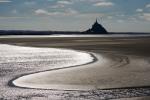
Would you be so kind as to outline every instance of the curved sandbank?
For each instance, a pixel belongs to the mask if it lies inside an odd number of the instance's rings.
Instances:
[[[96,75],[100,75],[99,70],[95,70],[96,67],[97,69],[97,67],[101,69],[101,68],[106,70],[111,66],[119,67],[129,63],[127,62],[125,57],[125,60],[122,56],[118,56],[110,54],[101,54],[92,53],[91,57],[92,55],[96,60],[97,58],[97,62],[93,63],[89,63],[81,65],[67,67],[67,66],[63,68],[55,68],[51,70],[47,71],[43,71],[30,74],[21,76],[19,78],[15,78],[12,82],[13,85],[19,87],[27,88],[46,89],[53,89],[72,90],[84,90],[99,89],[99,87],[102,88],[109,88],[100,84],[99,85],[98,79],[100,79]],[[91,69],[91,71],[85,72],[89,69]],[[93,77],[92,73],[93,75],[94,73],[95,77]],[[94,70],[92,70],[93,68]],[[91,73],[91,77],[90,75]],[[108,83],[107,81],[106,83]]]
[[[30,88],[44,89],[48,89],[75,90],[87,90],[104,89],[117,88],[136,87],[149,86],[150,82],[149,73],[145,71],[150,69],[149,67],[147,67],[149,63],[145,60],[143,60],[143,58],[132,56],[125,56],[122,54],[117,54],[113,53],[109,54],[102,53],[101,55],[99,54],[93,54],[97,57],[98,61],[97,62],[86,65],[84,65],[67,69],[56,70],[41,72],[20,77],[13,81],[13,84],[19,87]],[[142,66],[145,65],[144,67]]]
[[[42,71],[49,70],[55,70],[66,69],[70,68],[77,67],[80,65],[84,65],[92,63],[96,61],[96,59],[93,54],[92,54],[85,52],[74,50],[63,49],[49,48],[43,48],[27,47],[15,46],[3,44],[0,44],[1,45],[0,54],[3,57],[0,57],[0,64],[10,64],[17,63],[30,63],[36,65],[36,63],[41,63],[39,66],[39,67],[48,66],[47,68],[44,68],[37,72],[31,72],[33,73],[44,72]],[[25,76],[23,76],[18,79],[14,81],[13,82],[14,85],[22,87],[23,86],[22,82],[21,82],[16,81],[19,80],[23,78]],[[30,66],[23,65],[26,67],[30,68]],[[10,48],[12,49],[9,49]]]
[[[92,66],[96,64],[97,66],[97,64],[104,65],[105,67],[106,62],[109,66],[110,65],[113,63],[109,64],[108,61],[110,62],[110,60],[106,59],[104,59],[102,55],[98,55],[94,53],[92,53],[88,55],[92,55],[90,56],[93,57],[93,60],[94,61],[83,64],[74,66],[67,66],[66,64],[66,67],[60,68],[56,68],[49,70],[38,72],[26,75],[20,76],[19,78],[15,78],[12,82],[13,85],[18,87],[29,88],[46,89],[54,89],[71,90],[84,90],[95,89],[95,88],[94,84],[90,85],[78,84],[76,86],[76,81],[75,84],[69,84],[61,83],[61,82],[65,81],[66,82],[70,80],[70,81],[75,79],[73,78],[71,78],[68,74],[68,80],[65,76],[63,80],[63,75],[67,75],[67,73],[63,73],[64,71],[71,72],[77,69],[80,73],[80,70],[83,70],[89,67],[93,67]],[[64,74],[61,74],[62,77],[58,76],[57,78],[57,73],[59,73],[59,72]],[[77,80],[78,82],[85,81],[84,80],[79,80],[81,79]],[[79,73],[72,73],[73,75],[77,75]],[[60,84],[59,85],[59,80],[56,79],[59,78],[60,80]],[[52,78],[51,76],[50,74],[52,74]],[[91,66],[89,66],[89,65],[93,65]],[[57,81],[56,83],[54,82]],[[62,79],[63,81],[61,81]]]

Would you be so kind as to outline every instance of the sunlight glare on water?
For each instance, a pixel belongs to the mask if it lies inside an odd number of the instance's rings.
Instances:
[[[46,64],[51,68],[58,68],[72,66],[80,65],[88,63],[93,61],[94,58],[89,54],[84,52],[79,52],[79,51],[63,49],[48,48],[44,48],[26,47],[16,46],[4,44],[0,44],[0,64],[7,63],[25,63],[23,62],[29,63],[33,63],[40,62],[41,66],[44,66]]]

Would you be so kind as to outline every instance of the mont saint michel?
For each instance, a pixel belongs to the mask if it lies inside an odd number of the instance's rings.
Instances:
[[[96,22],[92,25],[92,28],[87,30],[85,33],[98,34],[108,34],[107,30],[100,24],[98,22],[96,18]]]

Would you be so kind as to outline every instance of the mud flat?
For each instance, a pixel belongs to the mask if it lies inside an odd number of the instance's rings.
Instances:
[[[17,99],[22,98],[33,99],[37,98],[38,99],[69,99],[109,99],[126,98],[143,96],[147,98],[150,94],[150,77],[149,79],[150,73],[150,63],[149,65],[150,57],[149,48],[150,40],[149,36],[144,37],[139,37],[77,37],[50,37],[28,38],[4,38],[0,39],[0,43],[22,46],[48,48],[46,47],[55,48],[65,48],[69,49],[80,50],[94,54],[97,59],[97,61],[93,63],[86,64],[76,67],[65,69],[53,70],[49,70],[49,65],[41,58],[38,62],[34,60],[30,62],[28,58],[23,62],[16,62],[12,59],[4,63],[1,63],[1,75],[0,77],[2,81],[0,86],[1,88],[1,94],[2,94],[0,98],[7,99],[12,98]],[[6,84],[12,80],[13,84],[20,87],[12,87]],[[18,88],[23,87],[25,88]]]

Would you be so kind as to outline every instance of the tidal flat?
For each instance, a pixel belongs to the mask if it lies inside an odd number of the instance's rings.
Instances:
[[[150,36],[137,36],[105,37],[106,36],[98,37],[95,36],[91,37],[76,37],[72,36],[54,37],[29,37],[31,36],[25,38],[20,36],[19,38],[14,36],[7,37],[0,38],[1,49],[1,59],[5,54],[6,56],[8,49],[11,53],[11,49],[15,46],[19,47],[51,49],[65,49],[78,51],[94,54],[98,61],[95,62],[67,69],[60,70],[50,71],[48,63],[49,61],[45,62],[44,58],[37,59],[36,62],[32,58],[28,58],[23,62],[19,62],[15,63],[16,59],[10,59],[8,63],[1,60],[0,67],[0,76],[1,82],[0,87],[0,99],[9,99],[13,100],[28,99],[34,100],[35,99],[65,99],[63,100],[70,99],[74,100],[77,99],[83,99],[87,100],[96,99],[119,99],[123,98],[134,99],[134,97],[140,97],[140,99],[149,99],[150,93],[150,52]],[[27,75],[29,75],[27,80],[22,80],[28,85],[32,85],[36,87],[25,86],[21,87],[13,85],[12,83],[14,80]],[[6,50],[2,45],[7,45],[11,47]],[[41,87],[44,85],[49,85],[48,88]],[[33,50],[28,49],[27,54]],[[81,59],[87,59],[81,55]],[[34,75],[37,73],[39,75]]]

